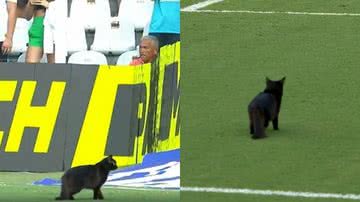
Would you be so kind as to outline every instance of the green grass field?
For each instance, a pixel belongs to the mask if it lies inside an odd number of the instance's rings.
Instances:
[[[0,202],[19,202],[23,201],[30,202],[39,202],[52,201],[60,194],[60,186],[40,186],[30,185],[35,181],[48,177],[56,179],[59,179],[62,173],[29,173],[7,172],[0,172]],[[180,201],[180,191],[147,190],[135,190],[112,188],[101,188],[105,199],[104,201],[111,201],[116,202],[120,201],[133,202],[173,202]],[[81,202],[92,201],[92,190],[84,190],[74,196],[76,200]]]
[[[360,17],[270,14],[218,13],[188,13],[182,12],[182,157],[181,184],[186,187],[214,187],[338,193],[349,193],[360,194],[359,188],[360,176],[356,174],[360,169],[360,90],[359,86],[360,66]],[[266,75],[275,80],[287,76],[279,123],[280,131],[273,131],[271,126],[267,130],[269,138],[257,141],[250,139],[248,126],[247,105],[254,96],[264,89]],[[320,0],[315,2],[310,0],[226,0],[221,3],[214,4],[203,9],[227,10],[295,11],[302,12],[345,12],[360,13],[360,2],[353,0]],[[350,201],[338,199],[315,199],[249,195],[181,192],[182,201],[196,202],[221,201],[320,201]],[[182,1],[183,6],[190,5],[196,1]]]

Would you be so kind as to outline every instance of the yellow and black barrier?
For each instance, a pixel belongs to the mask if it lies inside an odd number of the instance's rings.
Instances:
[[[179,102],[180,96],[180,42],[162,48],[157,62],[136,66],[99,66],[95,65],[47,64],[30,64],[8,63],[0,64],[0,170],[21,171],[59,171],[75,166],[96,163],[105,156],[112,154],[120,166],[127,166],[141,162],[145,154],[152,152],[164,151],[179,148],[180,144]]]

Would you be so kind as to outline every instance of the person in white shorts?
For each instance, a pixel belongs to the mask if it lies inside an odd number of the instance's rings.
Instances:
[[[13,43],[12,41],[17,17],[16,18],[17,0],[0,0],[0,62],[6,62],[7,60],[7,56],[11,51]]]
[[[50,63],[55,63],[55,14],[56,16],[55,9],[55,1],[51,2],[49,2],[49,6],[46,12],[46,14],[44,20],[44,52],[47,56],[47,62]]]
[[[56,0],[52,2],[49,2],[49,6],[46,12],[44,23],[44,52],[47,56],[48,63],[66,63],[67,50],[66,41],[66,34],[65,36],[67,14],[67,1],[63,0]]]

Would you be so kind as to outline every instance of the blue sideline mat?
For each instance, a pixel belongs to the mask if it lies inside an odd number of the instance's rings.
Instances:
[[[107,186],[114,186],[134,188],[150,188],[173,189],[180,189],[180,149],[164,152],[148,154],[144,157],[142,164],[116,170],[110,173],[107,180],[104,185]],[[33,182],[34,185],[53,186],[58,186],[61,184],[60,180],[53,179],[49,178],[46,178],[41,180]]]

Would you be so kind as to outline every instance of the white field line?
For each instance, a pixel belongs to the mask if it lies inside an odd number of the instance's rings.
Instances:
[[[246,189],[224,188],[202,187],[181,187],[181,191],[194,192],[202,192],[219,193],[240,194],[262,195],[269,196],[281,196],[290,197],[311,198],[330,198],[343,199],[356,200],[360,200],[360,195],[356,194],[346,194],[328,193],[324,193],[302,192],[287,191],[271,190],[266,190]]]
[[[305,15],[324,16],[360,16],[360,13],[328,13],[308,12],[303,12],[283,11],[261,11],[241,10],[186,10],[182,9],[181,11],[186,12],[205,13],[240,13],[259,14],[277,14],[296,15]]]
[[[197,11],[197,10],[208,6],[212,4],[218,3],[223,1],[225,0],[205,0],[207,1],[203,1],[199,3],[191,5],[191,6],[186,7],[180,10],[187,12],[192,12]]]

